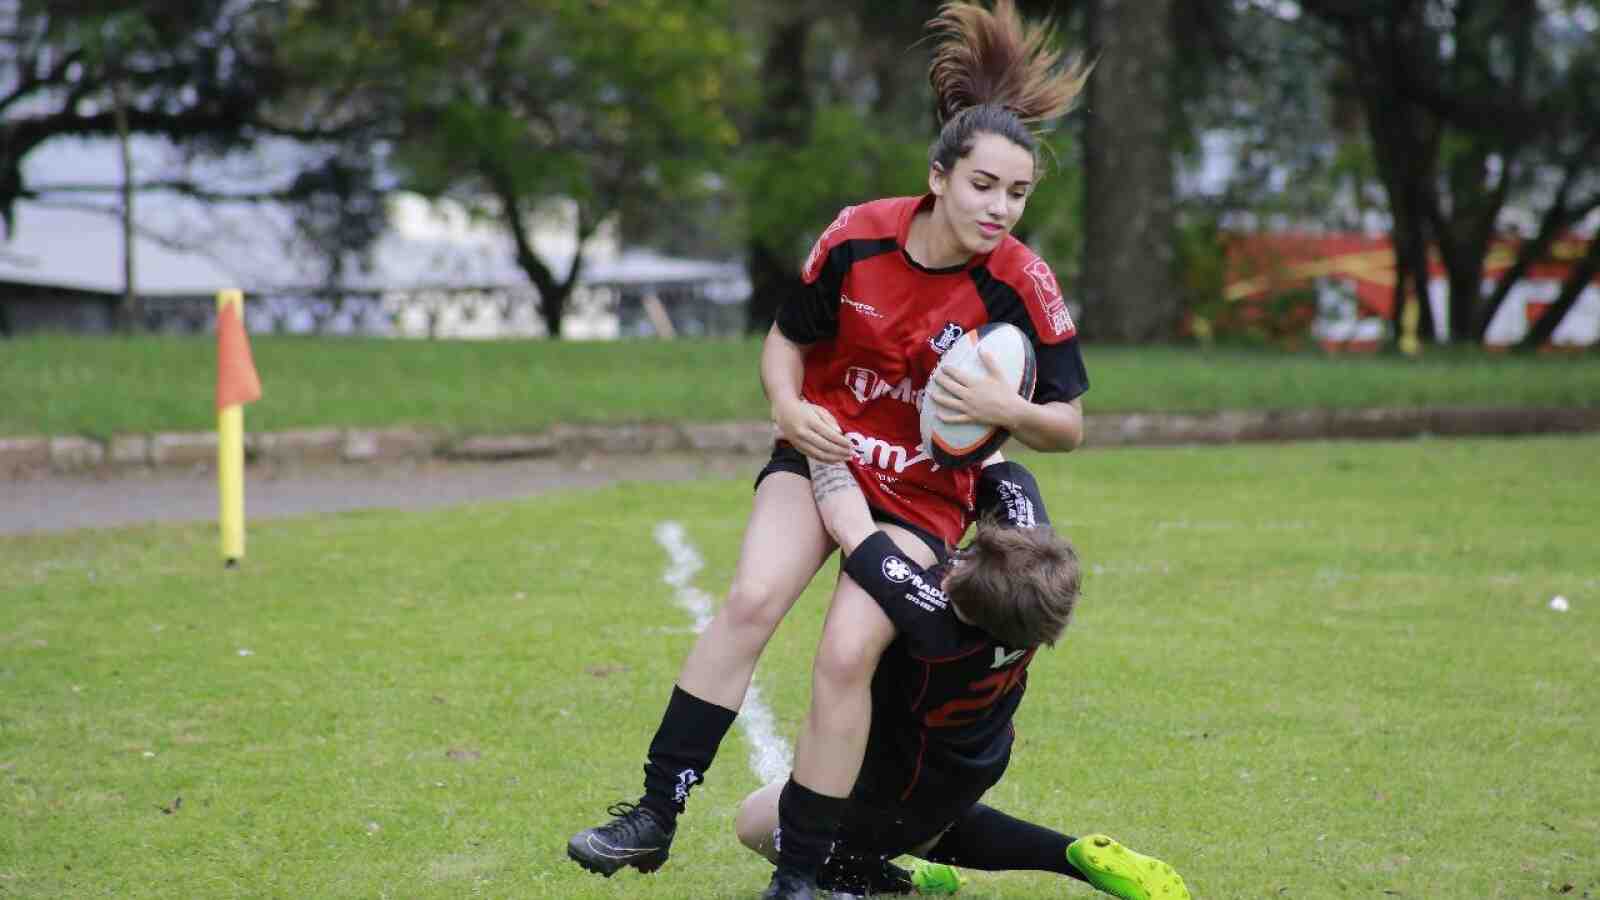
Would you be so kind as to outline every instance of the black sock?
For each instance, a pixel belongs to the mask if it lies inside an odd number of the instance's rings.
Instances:
[[[736,711],[702,700],[675,686],[662,720],[649,748],[644,781],[645,792],[639,804],[670,828],[684,808],[690,789],[696,784],[704,781],[704,774],[714,759],[721,741],[737,715]]]
[[[925,857],[930,861],[947,863],[959,867],[989,871],[1016,870],[1050,871],[1086,880],[1066,858],[1066,849],[1076,839],[1050,829],[1021,820],[979,803],[967,811],[944,835]]]
[[[827,796],[815,792],[798,783],[791,776],[780,794],[778,843],[779,855],[779,868],[815,879],[827,857],[849,798]]]

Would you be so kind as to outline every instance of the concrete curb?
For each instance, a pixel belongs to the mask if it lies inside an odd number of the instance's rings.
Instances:
[[[711,454],[761,454],[770,447],[776,431],[768,421],[607,425],[556,425],[537,433],[460,436],[436,429],[357,429],[323,428],[246,434],[246,458],[251,463],[359,463],[429,459],[478,462],[520,459],[685,452]],[[1399,439],[1423,436],[1521,435],[1600,432],[1600,407],[1579,408],[1447,408],[1092,414],[1086,417],[1086,447],[1147,446],[1339,439]],[[105,441],[76,436],[0,438],[0,480],[55,474],[158,468],[208,469],[215,466],[216,436],[212,432],[116,435]]]

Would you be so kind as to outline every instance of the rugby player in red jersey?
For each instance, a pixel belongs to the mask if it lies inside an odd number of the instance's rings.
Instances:
[[[756,481],[755,496],[728,597],[690,651],[648,751],[642,798],[611,807],[613,820],[573,835],[567,853],[586,869],[608,876],[626,865],[648,873],[666,861],[676,823],[691,790],[703,777],[745,697],[760,654],[782,619],[835,547],[816,511],[806,459],[849,464],[883,530],[910,559],[926,567],[961,537],[972,507],[975,470],[938,468],[921,447],[917,400],[930,389],[950,420],[1002,425],[1028,447],[1069,452],[1082,441],[1081,395],[1089,388],[1073,322],[1050,267],[1011,234],[1041,173],[1040,142],[1031,126],[1063,115],[1074,103],[1089,70],[1048,48],[1043,27],[1022,22],[1011,0],[998,0],[994,12],[966,2],[947,3],[930,24],[942,37],[929,71],[943,127],[929,151],[928,195],[875,201],[845,209],[819,238],[804,267],[806,295],[783,307],[763,346],[761,376],[781,438]],[[819,866],[861,764],[870,716],[872,674],[895,629],[866,591],[843,573],[836,584],[813,671],[813,704],[797,744],[795,772],[784,798],[785,865],[799,872]],[[1038,375],[1032,403],[1021,399],[996,377],[946,375],[929,384],[938,357],[965,331],[996,320],[1018,325],[1034,344]]]
[[[1028,686],[1028,667],[1040,645],[1054,645],[1067,626],[1079,594],[1079,563],[1072,544],[1053,530],[1034,475],[1018,463],[1005,461],[984,467],[978,483],[975,536],[952,558],[926,568],[907,558],[879,528],[856,481],[843,464],[811,463],[813,490],[822,519],[845,556],[843,570],[874,599],[894,625],[897,636],[880,660],[872,682],[873,706],[866,756],[836,839],[814,884],[801,875],[785,874],[778,880],[791,897],[810,897],[813,888],[863,895],[951,892],[959,882],[953,874],[901,869],[890,861],[907,852],[941,864],[992,871],[1025,870],[1053,872],[1082,880],[1124,900],[1188,900],[1188,889],[1171,865],[1132,851],[1102,834],[1076,838],[1011,816],[979,802],[1009,766],[1015,732],[1013,719]],[[735,828],[744,845],[781,865],[777,848],[787,835],[778,826],[782,781],[752,792],[741,805]]]

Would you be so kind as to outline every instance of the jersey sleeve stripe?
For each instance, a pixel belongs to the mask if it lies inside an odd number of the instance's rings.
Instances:
[[[1070,401],[1088,391],[1089,382],[1075,333],[1071,336],[1052,344],[1043,343],[1022,296],[1009,284],[981,266],[972,270],[972,277],[979,295],[991,320],[1007,322],[1020,328],[1034,346],[1036,353],[1036,380],[1033,402],[1041,404],[1056,401]]]
[[[808,344],[837,335],[839,306],[844,283],[850,269],[856,263],[898,248],[896,241],[890,238],[844,240],[830,249],[815,279],[794,295],[778,309],[777,326],[783,335],[797,344]]]
[[[1035,346],[1041,343],[1039,335],[1020,295],[1008,284],[996,277],[985,268],[980,266],[973,269],[971,273],[978,293],[984,304],[991,321],[1009,323],[1019,327]]]

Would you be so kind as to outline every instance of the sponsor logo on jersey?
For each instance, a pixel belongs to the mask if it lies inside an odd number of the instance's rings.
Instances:
[[[885,556],[882,565],[882,570],[885,577],[889,580],[896,583],[904,583],[912,578],[912,569],[906,561],[896,556]]]
[[[937,613],[946,609],[948,605],[946,597],[942,589],[938,586],[929,583],[920,576],[913,573],[910,578],[912,588],[904,595],[907,599],[926,612]]]
[[[847,387],[859,402],[863,403],[867,402],[875,396],[878,385],[882,383],[880,376],[873,370],[860,367],[849,367],[845,375],[845,383]]]
[[[817,275],[816,267],[822,258],[824,248],[829,238],[844,228],[853,211],[854,207],[845,207],[828,227],[818,238],[808,256],[802,271],[806,281],[813,281]]]
[[[1036,259],[1024,268],[1024,272],[1028,275],[1034,286],[1037,299],[1048,321],[1053,334],[1058,337],[1069,335],[1075,331],[1075,326],[1065,302],[1061,295],[1055,276],[1043,259]]]
[[[963,327],[957,322],[947,322],[938,334],[930,337],[930,346],[937,354],[942,355],[960,339],[964,332]]]
[[[923,391],[914,387],[912,380],[908,377],[895,384],[891,384],[874,370],[861,367],[851,367],[846,370],[844,381],[846,386],[860,403],[864,403],[886,396],[892,399],[915,406],[920,404]]]
[[[994,659],[991,669],[998,669],[1008,665],[1026,655],[1026,650],[1017,650],[1007,653],[1004,647],[996,646],[994,649]]]
[[[846,432],[846,436],[859,463],[864,466],[891,471],[901,475],[910,467],[922,462],[932,462],[932,456],[920,447],[914,451],[878,438],[855,432]]]
[[[873,306],[867,303],[855,300],[843,294],[841,296],[841,303],[855,310],[865,316],[872,318],[883,318],[883,315]]]

